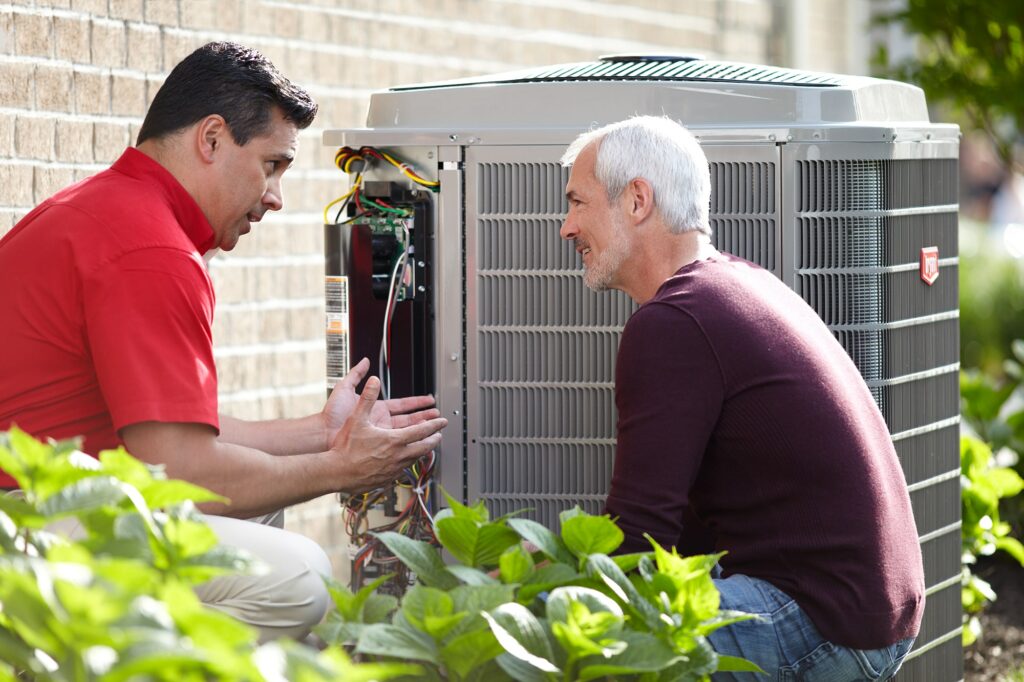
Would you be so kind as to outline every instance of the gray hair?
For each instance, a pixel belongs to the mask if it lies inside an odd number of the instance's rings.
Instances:
[[[630,181],[641,177],[651,184],[656,205],[670,232],[677,233],[697,231],[709,236],[710,176],[706,157],[693,135],[681,125],[668,117],[638,116],[584,133],[571,143],[561,159],[562,166],[571,166],[583,149],[592,143],[598,143],[595,176],[606,190],[609,200],[617,199]]]

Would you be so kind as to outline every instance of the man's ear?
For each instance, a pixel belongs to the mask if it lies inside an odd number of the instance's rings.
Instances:
[[[200,120],[196,125],[194,137],[199,158],[206,163],[213,163],[218,156],[218,152],[225,144],[226,136],[230,134],[225,120],[219,115],[212,114]]]
[[[654,213],[654,191],[650,183],[645,178],[634,178],[628,182],[624,192],[627,197],[629,212],[634,224],[639,224],[643,222]]]

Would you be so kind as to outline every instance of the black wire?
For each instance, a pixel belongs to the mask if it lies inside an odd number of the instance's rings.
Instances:
[[[361,218],[366,217],[372,215],[372,211],[365,210],[356,214],[344,221],[343,225],[346,225],[355,221]]]
[[[342,213],[350,203],[354,194],[354,193],[348,196],[342,203],[337,212],[334,220],[334,224],[338,224],[339,220],[341,217]]]

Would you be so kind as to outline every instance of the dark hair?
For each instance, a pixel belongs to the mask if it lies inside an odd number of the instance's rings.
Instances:
[[[306,91],[290,82],[258,51],[230,42],[211,42],[196,50],[174,67],[155,96],[139,132],[136,145],[152,138],[158,139],[181,130],[212,114],[223,116],[235,143],[243,145],[268,131],[272,107],[277,107],[286,119],[302,130],[312,123],[318,107]]]

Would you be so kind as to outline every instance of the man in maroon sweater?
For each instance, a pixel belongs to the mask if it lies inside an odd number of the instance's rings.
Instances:
[[[918,633],[925,603],[922,559],[905,480],[883,419],[854,364],[813,310],[777,278],[754,264],[716,250],[710,243],[708,163],[699,145],[685,129],[666,118],[639,117],[584,134],[571,145],[561,161],[573,166],[567,188],[569,211],[560,236],[573,240],[585,266],[584,282],[593,289],[621,289],[640,305],[623,330],[616,368],[616,403],[619,414],[615,468],[606,509],[626,532],[625,550],[649,550],[645,534],[686,554],[725,551],[717,581],[724,608],[757,613],[763,618],[723,628],[710,637],[717,652],[752,659],[775,679],[828,680],[888,679],[898,668]],[[720,679],[766,679],[748,673]]]

